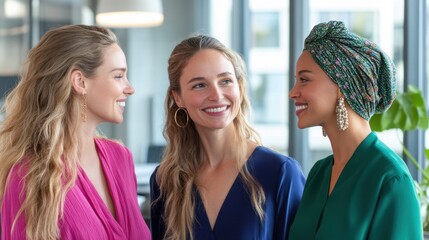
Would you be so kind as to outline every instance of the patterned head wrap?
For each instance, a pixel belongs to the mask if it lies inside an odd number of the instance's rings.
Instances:
[[[315,26],[309,35],[305,40],[305,50],[309,51],[316,62],[339,87],[351,108],[359,115],[368,121],[374,113],[382,112],[388,109],[396,96],[396,89],[395,66],[389,57],[374,43],[349,31],[345,27],[343,22],[337,21],[331,21],[327,23],[321,23]]]

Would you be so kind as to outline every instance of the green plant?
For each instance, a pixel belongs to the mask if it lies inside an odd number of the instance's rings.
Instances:
[[[386,112],[379,114],[375,114],[370,120],[370,124],[373,131],[377,131],[379,132],[390,129],[396,129],[403,132],[420,129],[426,131],[429,127],[429,117],[426,108],[426,104],[422,92],[413,86],[409,86],[406,92],[398,94],[392,105]],[[421,211],[423,222],[423,227],[425,231],[429,231],[429,164],[427,164],[429,157],[429,149],[425,149],[426,162],[425,166],[421,166],[415,158],[403,144],[402,140],[400,140],[403,152],[408,158],[422,174],[423,178],[420,183],[415,182],[416,188],[420,201]]]

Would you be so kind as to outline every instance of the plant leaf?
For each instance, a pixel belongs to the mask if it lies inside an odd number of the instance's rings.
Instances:
[[[429,149],[425,149],[425,153],[426,159],[429,159]]]
[[[374,131],[380,132],[384,130],[383,129],[381,125],[381,120],[382,114],[374,114],[370,119],[369,124],[370,122],[371,129]]]
[[[425,130],[429,128],[429,117],[426,108],[425,100],[421,91],[413,86],[409,86],[406,92],[402,93],[398,93],[396,98],[389,109],[383,113],[375,114],[370,120],[370,125],[373,131],[378,131],[378,132],[390,129],[401,129],[402,131],[409,130],[421,129]]]

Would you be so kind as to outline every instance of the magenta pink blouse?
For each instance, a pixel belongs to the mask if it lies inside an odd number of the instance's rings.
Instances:
[[[112,215],[85,173],[82,169],[79,170],[75,186],[70,189],[66,196],[64,211],[64,216],[59,219],[59,224],[61,240],[81,239],[90,240],[132,240],[137,239],[142,240],[151,239],[150,232],[143,219],[137,200],[137,185],[132,156],[129,150],[125,147],[113,141],[105,139],[95,139],[97,150],[114,205],[116,213],[116,219]],[[12,234],[10,231],[15,217],[19,208],[23,201],[24,197],[21,193],[23,186],[22,178],[24,174],[17,165],[11,171],[2,204],[1,218],[2,232],[2,240],[12,239],[16,240],[25,239],[25,218],[22,214],[18,219]]]

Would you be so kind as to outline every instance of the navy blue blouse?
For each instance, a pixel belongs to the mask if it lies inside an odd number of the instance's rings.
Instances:
[[[237,177],[225,199],[218,215],[213,229],[212,230],[201,198],[196,188],[194,192],[196,204],[195,209],[195,221],[193,227],[195,239],[213,240],[217,239],[226,240],[277,239],[283,240],[287,238],[290,226],[294,218],[301,199],[305,182],[305,178],[297,161],[289,157],[285,156],[263,146],[258,146],[254,151],[246,163],[249,171],[254,178],[260,183],[264,190],[266,198],[264,207],[265,215],[262,222],[254,210],[248,193],[240,177]],[[151,227],[152,237],[154,240],[163,239],[165,232],[165,224],[162,218],[164,207],[164,201],[159,201],[151,205]],[[159,194],[159,187],[155,180],[157,168],[152,175],[150,180],[151,192],[151,202],[158,198]]]

